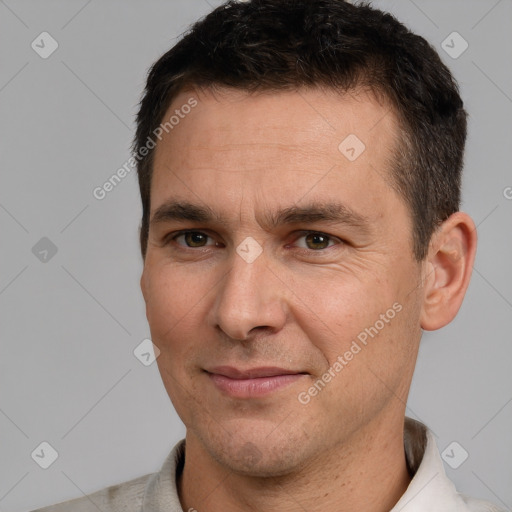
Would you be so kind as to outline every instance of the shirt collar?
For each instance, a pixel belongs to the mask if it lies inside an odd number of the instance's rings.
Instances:
[[[405,418],[404,433],[404,449],[409,470],[413,477],[406,491],[390,512],[428,512],[433,511],[438,512],[462,510],[466,509],[452,482],[447,477],[433,434],[421,423],[410,418]]]

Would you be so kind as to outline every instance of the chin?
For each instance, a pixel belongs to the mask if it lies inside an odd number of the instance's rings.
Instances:
[[[235,430],[236,434],[231,435],[232,429],[228,431],[217,425],[217,429],[208,433],[207,438],[201,436],[203,445],[211,457],[218,463],[227,469],[241,475],[264,478],[284,476],[297,471],[306,465],[309,458],[308,453],[314,454],[315,448],[308,445],[308,436],[300,429],[295,429],[295,433],[286,425],[278,434],[279,427],[270,434],[266,433],[259,435],[256,429],[240,428]],[[301,431],[301,435],[296,434]]]

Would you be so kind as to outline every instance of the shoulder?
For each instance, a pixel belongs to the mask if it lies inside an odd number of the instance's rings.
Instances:
[[[152,475],[150,474],[125,482],[111,486],[82,497],[70,500],[32,511],[33,512],[98,512],[99,509],[103,512],[131,512],[140,511],[142,504],[147,483]]]
[[[185,440],[181,439],[172,449],[165,459],[159,471],[142,476],[116,485],[110,486],[82,497],[66,501],[32,511],[33,512],[138,512],[142,510],[153,512],[159,510],[182,511],[176,487],[176,477],[177,471],[181,471],[184,462]]]
[[[458,492],[455,485],[446,474],[444,464],[439,452],[434,435],[424,424],[406,417],[404,429],[404,447],[408,468],[413,477],[406,491],[392,510],[394,512],[442,511],[465,512],[505,512],[503,509],[491,503],[470,497]]]
[[[467,510],[471,512],[507,512],[502,508],[497,506],[489,502],[469,497],[460,493],[460,496],[464,502],[467,507]]]

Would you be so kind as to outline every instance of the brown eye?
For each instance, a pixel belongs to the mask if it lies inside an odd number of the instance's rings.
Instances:
[[[305,236],[305,240],[307,248],[314,250],[319,250],[324,249],[328,247],[330,242],[330,237],[326,235],[319,233],[310,233]]]
[[[345,241],[337,237],[332,236],[322,232],[312,231],[302,231],[295,239],[293,246],[302,250],[302,254],[316,252],[320,254],[324,253],[326,249],[336,246],[342,247],[345,243]]]
[[[185,241],[188,246],[191,247],[202,247],[207,244],[206,243],[208,238],[208,236],[202,233],[198,232],[189,232],[184,234]]]
[[[204,247],[210,245],[215,245],[208,235],[201,232],[191,231],[180,233],[173,237],[173,239],[177,244],[185,247],[194,248],[199,248]]]

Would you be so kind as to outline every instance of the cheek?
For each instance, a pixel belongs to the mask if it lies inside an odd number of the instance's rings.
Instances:
[[[187,424],[190,420],[189,416],[190,400],[192,396],[197,401],[197,394],[194,390],[194,377],[193,368],[202,344],[207,337],[205,326],[205,312],[214,294],[211,286],[195,272],[186,271],[181,267],[155,263],[153,261],[145,276],[145,286],[146,312],[153,343],[159,348],[160,352],[157,363],[163,383],[172,402],[181,419]]]
[[[353,341],[368,335],[365,329],[371,329],[377,321],[378,332],[388,330],[391,322],[383,324],[380,316],[390,310],[389,316],[385,316],[385,320],[392,320],[396,315],[396,311],[391,308],[398,299],[398,292],[396,286],[387,280],[379,279],[370,273],[366,274],[364,278],[358,278],[348,273],[336,272],[321,277],[302,275],[297,305],[302,311],[295,316],[301,328],[314,345],[323,353],[324,361],[330,363],[349,349]]]
[[[196,272],[186,271],[182,268],[168,264],[152,264],[145,277],[145,294],[147,318],[153,334],[157,340],[164,345],[173,339],[177,331],[182,331],[184,326],[197,316],[198,312],[204,305],[212,293],[212,288],[207,281],[201,279]]]

